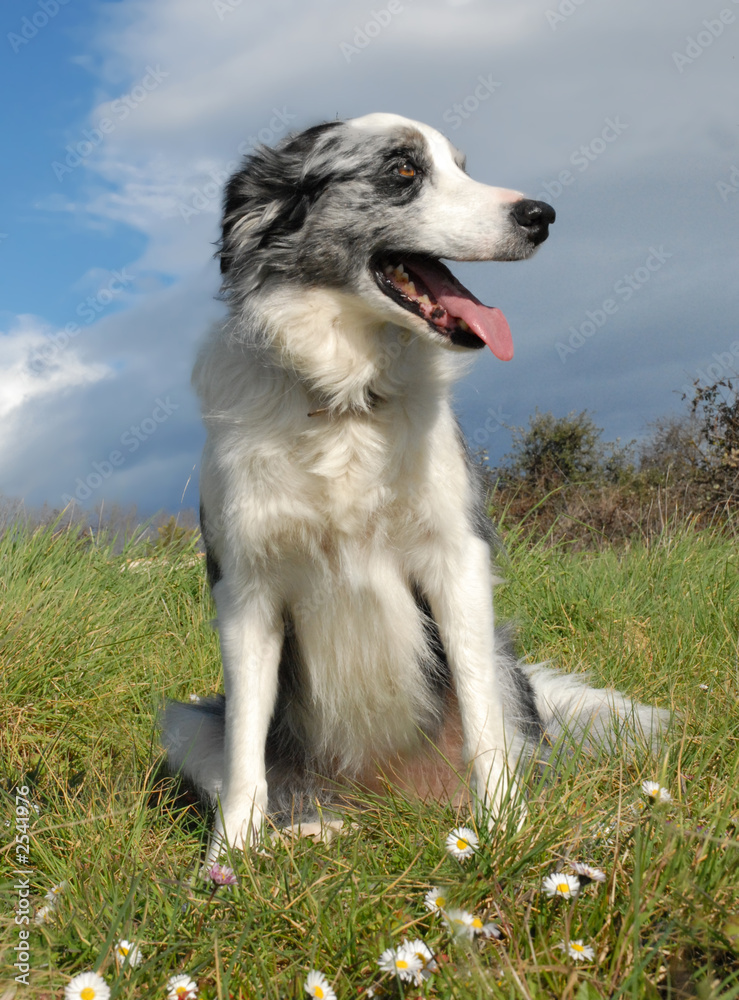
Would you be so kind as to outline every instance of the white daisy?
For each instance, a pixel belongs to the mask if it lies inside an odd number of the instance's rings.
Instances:
[[[198,990],[197,985],[187,974],[180,974],[170,977],[167,983],[167,1000],[194,1000],[198,995]]]
[[[434,887],[427,892],[424,898],[424,906],[431,912],[437,912],[445,909],[447,903],[447,899],[443,891]]]
[[[486,939],[502,939],[503,933],[500,927],[496,924],[492,922],[489,922],[484,925],[480,931],[480,936]]]
[[[412,982],[416,980],[417,974],[421,972],[423,966],[420,959],[404,944],[395,948],[390,948],[385,950],[378,961],[381,970],[395,974],[403,981]]]
[[[595,828],[593,836],[595,840],[607,846],[614,846],[613,834],[616,832],[618,824],[614,821],[610,822],[602,822]]]
[[[416,939],[410,942],[404,942],[404,946],[420,960],[422,967],[420,971],[417,975],[417,985],[421,984],[422,980],[427,979],[434,973],[439,971],[439,967],[433,953],[422,939]]]
[[[650,799],[652,803],[669,803],[672,799],[671,793],[657,782],[651,781],[644,781],[641,786],[644,794]]]
[[[481,920],[468,911],[458,908],[454,908],[444,912],[444,919],[451,932],[456,936],[465,937],[471,939],[482,930],[483,925]]]
[[[115,946],[114,952],[117,960],[122,965],[128,964],[129,967],[137,967],[142,961],[142,956],[140,950],[136,944],[124,939],[120,939]]]
[[[110,989],[101,976],[94,972],[85,972],[73,978],[65,987],[65,1000],[107,1000],[110,996]]]
[[[601,870],[587,864],[578,862],[572,862],[571,866],[574,872],[577,874],[582,885],[586,885],[590,882],[605,882],[606,874]]]
[[[568,945],[563,942],[557,945],[558,948],[566,950],[570,957],[577,959],[593,960],[594,956],[594,949],[590,946],[583,943],[581,938],[576,940],[571,940]]]
[[[68,887],[68,881],[65,880],[53,887],[46,893],[45,898],[50,905],[55,905],[60,894],[64,892]]]
[[[44,904],[37,909],[34,918],[34,922],[39,925],[43,924],[54,915],[55,911],[53,906]]]
[[[573,898],[578,895],[580,888],[580,880],[575,876],[560,872],[557,872],[546,877],[543,881],[542,889],[550,897],[555,896],[566,898]]]
[[[459,860],[463,860],[472,856],[479,844],[478,838],[474,831],[466,827],[458,827],[451,831],[446,840],[446,848],[452,855]]]
[[[311,970],[308,975],[303,989],[312,997],[317,998],[317,1000],[336,1000],[336,994],[330,985],[325,975],[319,971]]]

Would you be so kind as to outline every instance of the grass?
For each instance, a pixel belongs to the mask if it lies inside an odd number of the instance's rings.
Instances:
[[[134,549],[115,555],[113,543],[16,525],[0,538],[0,721],[3,894],[7,903],[0,917],[0,997],[61,997],[69,977],[94,968],[103,974],[115,998],[165,997],[167,976],[187,971],[205,998],[298,998],[310,968],[324,971],[340,999],[359,995],[381,978],[377,961],[384,948],[421,936],[436,954],[441,969],[425,985],[425,995],[438,997],[565,998],[739,997],[739,557],[735,540],[711,531],[665,533],[652,544],[588,553],[529,543],[515,530],[508,534],[497,616],[517,619],[523,652],[593,676],[679,713],[663,756],[570,761],[548,784],[529,774],[529,817],[520,830],[504,822],[481,834],[478,855],[460,864],[443,849],[448,830],[469,818],[440,803],[418,803],[394,795],[366,800],[352,827],[325,846],[303,838],[232,859],[240,881],[235,888],[216,891],[194,879],[210,822],[162,776],[154,717],[164,698],[218,691],[220,668],[202,562],[192,549],[133,565]],[[439,917],[424,910],[423,895],[431,885],[443,887],[450,901],[502,926],[503,941],[454,941]],[[15,923],[22,910],[15,854],[16,788],[27,786],[32,804],[30,824],[30,924]],[[608,875],[604,885],[587,885],[575,901],[548,898],[540,891],[544,876],[577,860],[596,864]],[[144,960],[136,970],[117,969],[111,950],[119,936],[137,942]],[[50,887],[67,880],[49,920],[35,925],[32,914]],[[29,929],[29,987],[14,981],[21,929]],[[558,945],[567,939],[582,939],[596,950],[593,962],[572,962]],[[672,803],[650,806],[639,788],[643,780],[657,780],[671,792]],[[388,996],[403,996],[403,985],[384,977]],[[406,998],[424,991],[405,984]]]

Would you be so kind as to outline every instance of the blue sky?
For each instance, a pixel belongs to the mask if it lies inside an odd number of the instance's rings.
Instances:
[[[102,501],[138,505],[140,512],[197,506],[197,468],[203,435],[188,377],[198,342],[221,311],[212,242],[216,239],[221,184],[228,168],[256,138],[269,141],[321,120],[389,110],[430,123],[467,153],[469,173],[483,181],[545,197],[558,211],[551,237],[533,260],[521,264],[455,265],[453,270],[486,302],[504,309],[513,331],[516,358],[503,364],[486,351],[457,389],[458,411],[471,442],[499,459],[511,443],[503,424],[524,424],[536,407],[560,414],[588,408],[608,437],[637,438],[652,419],[680,408],[680,389],[697,375],[739,368],[737,217],[739,210],[739,122],[738,107],[739,2],[570,0],[350,2],[281,0],[269,5],[237,0],[121,0],[114,2],[25,0],[2,6],[0,78],[5,146],[0,202],[0,488],[5,496],[58,507],[76,491],[90,508]]]

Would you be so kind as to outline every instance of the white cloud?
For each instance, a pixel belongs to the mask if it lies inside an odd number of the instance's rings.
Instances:
[[[69,393],[73,388],[98,382],[113,375],[112,369],[103,362],[86,363],[78,355],[64,331],[52,329],[33,316],[20,316],[14,328],[0,335],[0,420],[4,421],[4,432],[0,441],[7,441],[13,433],[12,426],[22,410],[43,399]]]

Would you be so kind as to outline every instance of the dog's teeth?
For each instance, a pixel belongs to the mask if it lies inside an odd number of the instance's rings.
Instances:
[[[414,282],[410,281],[409,281],[407,285],[406,291],[412,295],[416,295],[416,290]]]
[[[429,305],[431,304],[428,294],[423,294],[425,295],[420,296],[418,300],[421,303],[425,305]]]
[[[385,276],[390,277],[394,274],[394,270],[392,265],[389,264],[384,267],[383,274],[384,272]]]
[[[464,320],[460,319],[458,319],[458,325],[461,329],[465,331],[469,331],[470,329],[468,325]]]

